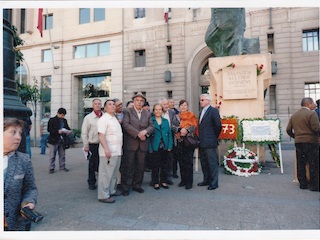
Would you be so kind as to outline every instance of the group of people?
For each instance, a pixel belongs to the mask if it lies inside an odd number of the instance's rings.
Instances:
[[[161,98],[153,107],[151,113],[144,109],[146,98],[142,93],[138,93],[132,97],[132,104],[123,109],[120,99],[105,100],[103,113],[100,99],[94,99],[92,103],[93,111],[84,118],[82,129],[83,150],[88,153],[88,184],[90,190],[95,190],[98,185],[98,201],[106,203],[116,202],[113,196],[128,196],[131,189],[139,193],[144,193],[142,186],[146,159],[151,162],[152,176],[150,184],[155,190],[168,189],[176,172],[175,162],[179,163],[181,179],[179,186],[190,190],[193,186],[193,157],[194,147],[185,144],[185,139],[190,135],[199,137],[199,148],[203,179],[197,186],[207,186],[208,191],[218,188],[218,155],[217,151],[218,139],[221,129],[221,123],[219,111],[211,106],[211,97],[208,93],[200,95],[200,104],[202,108],[198,120],[194,113],[188,111],[188,102],[182,99],[179,103],[179,112],[170,107],[167,99]],[[19,211],[25,207],[33,210],[36,204],[38,191],[35,182],[30,155],[17,151],[20,144],[25,123],[15,118],[5,118],[3,130],[4,199],[4,230],[30,230],[30,220]],[[320,113],[315,111],[316,106],[311,98],[303,98],[301,104],[302,108],[291,116],[286,130],[289,135],[294,138],[297,156],[297,169],[300,188],[319,192],[319,127]],[[51,118],[47,121],[48,141],[50,152],[49,174],[53,174],[55,170],[55,156],[58,151],[60,170],[68,172],[65,162],[64,138],[70,134],[70,128],[65,117],[67,111],[63,108],[59,108],[56,116]],[[310,165],[310,181],[306,176],[306,164]],[[145,158],[149,152],[151,158]]]
[[[105,102],[102,110],[101,101],[95,98],[92,103],[93,111],[84,118],[81,134],[83,143],[83,150],[88,153],[89,166],[88,171],[88,185],[90,190],[98,189],[98,201],[106,203],[116,202],[114,196],[128,196],[131,190],[140,193],[144,192],[142,185],[146,165],[150,166],[152,172],[150,185],[156,190],[162,189],[169,189],[169,185],[173,185],[172,178],[177,176],[177,163],[179,164],[181,180],[178,186],[187,189],[191,189],[193,185],[193,159],[194,147],[185,145],[185,138],[190,135],[199,137],[201,162],[204,175],[204,179],[198,186],[208,186],[209,190],[217,189],[218,185],[218,155],[217,151],[218,139],[221,129],[220,115],[217,109],[211,107],[211,97],[208,93],[200,95],[200,104],[203,108],[199,122],[194,113],[188,111],[188,102],[182,99],[179,103],[179,110],[174,108],[174,101],[161,98],[151,109],[143,93],[139,92],[132,97],[132,101],[128,102],[125,109],[119,99],[110,99]]]

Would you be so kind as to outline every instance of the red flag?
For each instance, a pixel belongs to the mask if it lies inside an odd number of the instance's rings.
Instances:
[[[166,24],[168,21],[168,15],[169,9],[168,8],[164,8],[164,17]]]
[[[43,12],[43,8],[39,8],[38,11],[38,23],[37,27],[40,33],[40,36],[43,37],[43,18],[42,14]]]

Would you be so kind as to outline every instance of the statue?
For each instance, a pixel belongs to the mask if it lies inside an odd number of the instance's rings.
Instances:
[[[245,8],[211,8],[211,21],[208,27],[205,37],[205,41],[207,45],[213,52],[216,57],[231,56],[236,55],[251,54],[260,53],[259,38],[248,39],[244,38],[244,34],[246,26],[245,19]]]

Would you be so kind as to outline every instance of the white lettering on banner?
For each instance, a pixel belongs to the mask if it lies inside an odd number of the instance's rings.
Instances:
[[[257,126],[253,125],[252,127],[251,125],[251,133],[254,133],[256,135],[269,135],[267,136],[271,135],[271,132],[270,125],[266,126]]]

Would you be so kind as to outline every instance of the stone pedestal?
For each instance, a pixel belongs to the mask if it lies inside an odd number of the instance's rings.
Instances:
[[[210,93],[213,98],[212,102],[214,107],[219,106],[221,117],[236,115],[240,120],[244,118],[264,118],[264,91],[270,86],[272,73],[271,70],[271,54],[254,54],[252,55],[246,55],[222,57],[209,59],[210,83]],[[232,143],[225,143],[227,144],[222,144],[219,150],[220,158],[224,156],[227,147],[223,145],[229,145]],[[264,148],[260,146],[259,153],[260,162],[264,162]],[[253,151],[257,152],[257,146],[250,147]],[[259,68],[260,74],[257,73],[257,66]]]

